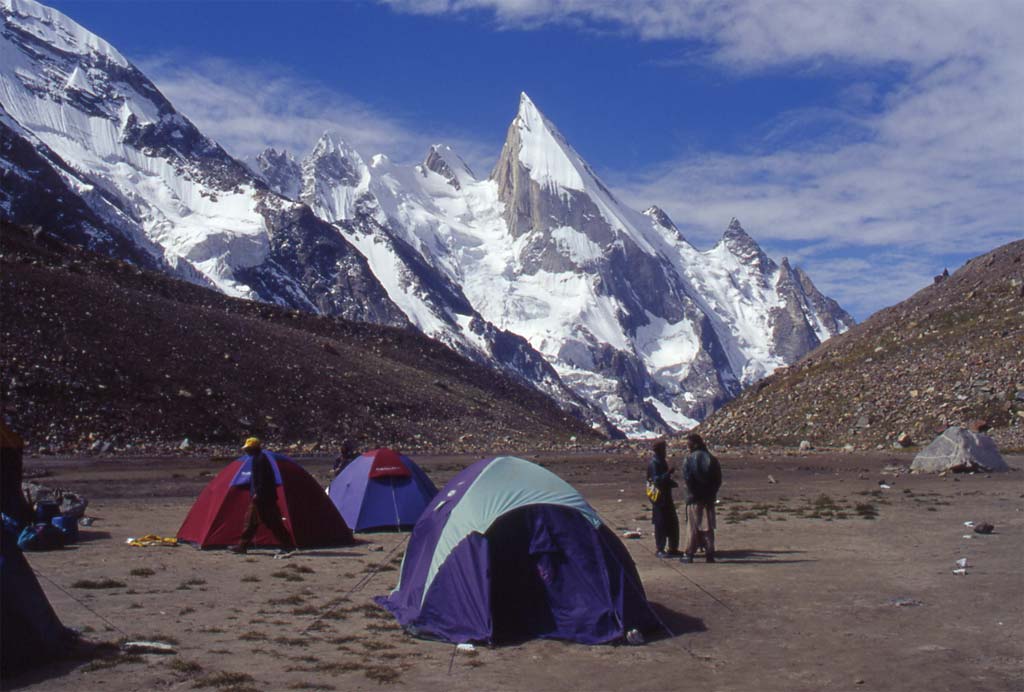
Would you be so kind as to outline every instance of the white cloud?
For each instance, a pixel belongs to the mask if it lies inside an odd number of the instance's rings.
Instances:
[[[253,157],[267,147],[289,150],[298,157],[305,155],[324,131],[336,132],[365,156],[383,152],[398,162],[421,161],[430,145],[439,141],[439,133],[426,133],[400,119],[382,113],[372,107],[323,84],[301,77],[284,67],[270,64],[246,65],[214,58],[184,60],[168,56],[141,61],[139,65],[177,109],[231,153],[241,158]],[[500,142],[489,146],[459,137],[449,137],[442,140],[457,150],[471,166],[493,161]]]
[[[550,23],[604,30],[608,25],[647,40],[684,39],[709,43],[717,61],[743,69],[756,69],[799,61],[829,59],[862,63],[905,62],[909,64],[932,64],[943,60],[951,53],[967,55],[977,52],[1011,52],[1019,45],[1015,30],[1024,23],[1024,5],[1016,0],[986,0],[982,3],[959,0],[828,0],[629,0],[379,0],[397,11],[421,14],[453,14],[490,13],[501,28],[535,28]]]

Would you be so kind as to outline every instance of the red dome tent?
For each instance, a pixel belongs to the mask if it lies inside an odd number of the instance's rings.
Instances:
[[[264,452],[270,460],[275,476],[278,507],[281,511],[284,525],[291,535],[297,547],[302,548],[348,545],[354,543],[353,533],[317,481],[300,465],[284,455]],[[245,514],[250,502],[251,457],[246,456],[231,463],[207,485],[185,519],[177,535],[178,539],[204,549],[238,544],[244,527]],[[267,526],[261,525],[254,538],[254,545],[261,547],[281,547]]]

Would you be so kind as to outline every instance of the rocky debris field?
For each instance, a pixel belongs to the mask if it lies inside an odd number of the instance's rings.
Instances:
[[[233,453],[242,437],[257,435],[298,452],[330,452],[348,437],[360,448],[388,445],[410,450],[441,448],[451,450],[561,447],[602,441],[587,426],[558,409],[546,396],[459,356],[446,347],[412,331],[350,322],[223,296],[216,292],[59,243],[42,232],[0,224],[0,308],[3,346],[0,355],[0,393],[4,413],[28,442],[30,454],[88,453],[141,455],[179,451],[183,453]]]
[[[753,386],[701,424],[699,431],[719,443],[822,446],[865,448],[898,446],[910,448],[925,445],[949,425],[985,422],[1002,449],[1024,449],[1024,240],[1009,244],[972,260],[952,275],[936,277],[936,282],[903,302],[878,313],[841,336],[834,337],[794,365],[777,372]]]

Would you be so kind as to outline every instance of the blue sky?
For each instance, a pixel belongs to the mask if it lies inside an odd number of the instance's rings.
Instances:
[[[807,270],[818,285],[861,319],[929,284],[933,274],[1024,235],[1024,44],[1016,32],[1024,23],[1024,3],[998,0],[967,1],[784,0],[390,0],[386,2],[66,1],[49,3],[109,41],[147,73],[182,112],[237,156],[251,156],[269,144],[303,155],[323,129],[337,130],[366,154],[382,152],[397,160],[418,161],[431,142],[449,142],[484,176],[496,158],[521,92],[525,90],[621,199],[640,209],[654,203],[664,208],[697,247],[710,247],[735,215],[774,258],[787,255]]]

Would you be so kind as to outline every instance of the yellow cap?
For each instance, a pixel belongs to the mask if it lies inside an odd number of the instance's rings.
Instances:
[[[257,448],[261,448],[261,442],[259,438],[254,437],[250,437],[246,439],[242,449],[245,450]]]

